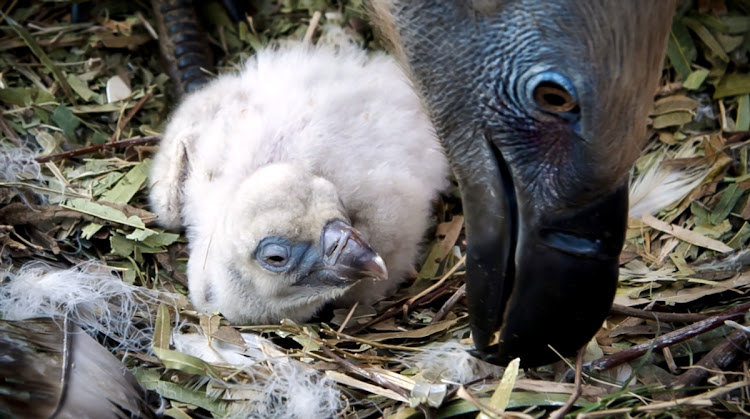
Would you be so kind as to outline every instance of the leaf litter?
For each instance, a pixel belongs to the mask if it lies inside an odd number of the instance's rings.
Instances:
[[[87,23],[71,23],[71,2],[3,2],[0,23],[0,262],[6,275],[48,280],[54,290],[65,290],[72,279],[106,282],[114,292],[101,294],[97,303],[82,305],[51,291],[24,306],[48,307],[36,315],[60,314],[60,303],[129,366],[144,387],[164,397],[167,416],[335,417],[494,417],[500,415],[540,417],[554,412],[575,392],[569,365],[563,361],[533,370],[504,369],[482,363],[466,354],[471,345],[462,285],[465,250],[460,203],[455,191],[436,206],[435,228],[428,234],[420,269],[398,294],[374,306],[323,314],[314,323],[231,327],[221,316],[196,313],[186,300],[186,239],[158,228],[146,202],[145,179],[152,152],[174,102],[152,31],[154,15],[146,5],[105,1],[83,3],[89,10]],[[672,26],[662,79],[651,116],[650,139],[632,173],[630,216],[615,309],[585,351],[582,393],[568,415],[652,417],[748,415],[748,332],[744,329],[750,285],[750,175],[748,167],[750,111],[750,5],[740,0],[682,2]],[[201,2],[201,10],[220,72],[235,71],[254,51],[273,40],[309,38],[314,42],[345,35],[372,49],[381,49],[362,15],[360,0],[257,2],[255,13],[236,24],[218,2]],[[5,280],[0,289],[6,299],[12,289]],[[4,319],[22,316],[1,308]]]

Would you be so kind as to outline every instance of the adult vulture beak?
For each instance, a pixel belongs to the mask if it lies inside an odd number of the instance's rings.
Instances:
[[[462,194],[468,244],[466,274],[468,307],[476,356],[500,365],[520,356],[522,366],[539,366],[572,354],[591,339],[604,320],[614,296],[618,275],[618,259],[624,240],[628,207],[627,175],[646,138],[646,123],[662,64],[674,6],[673,1],[561,0],[542,2],[519,0],[494,1],[374,0],[369,4],[374,23],[413,80],[447,153]]]

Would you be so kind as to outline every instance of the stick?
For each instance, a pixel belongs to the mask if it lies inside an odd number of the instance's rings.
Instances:
[[[655,320],[661,322],[699,322],[711,317],[710,315],[695,313],[664,313],[638,309],[615,304],[610,310],[610,314],[624,315],[639,318],[650,320]]]
[[[726,320],[743,317],[750,307],[750,303],[745,303],[704,320],[671,332],[639,345],[634,346],[617,353],[602,357],[590,363],[587,367],[597,370],[605,370],[632,360],[641,356],[651,349],[656,350],[679,343],[698,335],[714,329],[723,325]]]
[[[162,138],[158,136],[148,136],[146,137],[142,137],[132,138],[116,142],[109,142],[101,144],[84,147],[56,154],[36,158],[36,161],[40,163],[63,160],[64,159],[90,154],[104,150],[125,148],[137,145],[146,145],[155,144]]]
[[[744,330],[736,330],[728,336],[725,341],[715,347],[708,353],[696,364],[691,368],[679,376],[673,388],[678,389],[682,388],[685,389],[698,386],[717,370],[725,370],[737,359],[740,352],[747,352],[750,341],[750,334]],[[685,393],[680,397],[685,397]]]
[[[562,419],[572,408],[577,400],[581,395],[583,390],[582,383],[582,378],[583,358],[587,347],[583,347],[578,350],[576,361],[574,386],[574,390],[564,405],[559,409],[553,412],[550,417],[552,419]]]

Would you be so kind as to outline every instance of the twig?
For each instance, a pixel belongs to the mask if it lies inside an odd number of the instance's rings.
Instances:
[[[664,313],[638,309],[615,304],[610,310],[610,314],[624,315],[639,318],[650,320],[655,320],[661,322],[683,322],[687,323],[692,322],[699,322],[711,317],[710,315],[695,313]]]
[[[20,225],[35,224],[46,221],[51,221],[67,219],[76,220],[80,220],[105,225],[122,225],[117,222],[101,218],[96,216],[54,205],[28,205],[21,203],[11,203],[0,208],[0,219],[4,224],[11,225]],[[146,211],[138,209],[127,204],[107,204],[107,206],[120,210],[127,216],[135,215],[142,219],[146,226],[152,226],[154,222],[155,218],[148,219]]]
[[[466,284],[463,284],[443,305],[435,315],[429,324],[433,324],[443,319],[443,318],[453,307],[458,301],[466,295]]]
[[[720,344],[715,347],[709,352],[696,364],[691,368],[679,376],[673,387],[676,389],[686,389],[698,386],[712,374],[712,370],[723,370],[729,367],[737,358],[740,352],[747,352],[750,348],[750,334],[744,330],[735,330]]]
[[[365,324],[353,327],[345,330],[346,333],[353,334],[365,329],[373,325],[394,317],[402,313],[404,307],[408,306],[409,309],[424,302],[428,302],[437,296],[441,295],[445,290],[453,286],[455,282],[457,282],[461,279],[455,279],[432,293],[421,298],[413,304],[409,305],[404,303],[408,300],[404,298],[388,307],[383,313]]]
[[[321,12],[316,10],[313,14],[309,25],[304,36],[303,41],[304,44],[307,45],[311,44],[312,38],[322,16]]]
[[[37,162],[41,163],[60,160],[90,154],[104,150],[125,148],[137,145],[145,145],[154,144],[161,140],[161,136],[148,136],[144,137],[132,138],[115,142],[109,142],[101,144],[84,147],[60,153],[36,158]]]
[[[439,288],[445,281],[449,278],[464,264],[466,260],[465,254],[461,259],[454,264],[449,271],[444,274],[436,283],[427,288],[416,295],[410,298],[404,306],[404,310],[405,309],[424,296]]]
[[[410,396],[404,389],[383,378],[379,374],[365,370],[355,365],[334,353],[332,350],[325,345],[321,345],[320,348],[325,354],[345,370],[365,378],[379,385],[396,393],[408,401]],[[430,410],[420,405],[420,408],[425,416],[425,418],[431,418],[432,416]]]
[[[670,332],[645,343],[631,347],[620,352],[600,358],[590,363],[588,367],[597,370],[605,370],[640,357],[650,350],[656,350],[679,343],[698,335],[714,329],[724,324],[725,321],[743,316],[750,308],[750,303],[745,303],[729,310],[723,312],[704,320],[674,331]]]
[[[0,114],[0,130],[6,137],[10,141],[16,146],[21,146],[22,142],[15,132],[10,126],[1,113]]]
[[[405,390],[380,376],[380,374],[368,371],[357,366],[346,360],[338,355],[325,345],[321,345],[320,347],[327,357],[332,359],[346,370],[365,378],[383,387],[393,391],[408,400],[410,396]]]
[[[115,130],[108,140],[109,143],[115,142],[121,131],[130,121],[135,115],[142,107],[148,99],[152,98],[152,92],[149,91],[132,107],[123,119],[119,121]]]
[[[550,417],[552,419],[561,419],[571,410],[577,400],[581,395],[583,391],[582,379],[583,359],[587,347],[583,347],[578,350],[576,361],[575,371],[574,390],[564,405],[559,409],[553,412]]]
[[[359,303],[358,301],[353,304],[353,305],[349,311],[343,322],[337,331],[339,333],[343,332],[343,331],[348,323],[352,317]]]
[[[695,396],[669,401],[661,402],[643,406],[619,408],[594,412],[578,414],[578,419],[584,419],[604,417],[617,417],[629,413],[658,411],[683,406],[711,406],[713,403],[711,399],[732,391],[750,385],[749,381],[742,381],[723,386]]]

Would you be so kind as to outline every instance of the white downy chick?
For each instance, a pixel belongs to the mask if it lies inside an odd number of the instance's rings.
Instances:
[[[175,229],[185,227],[190,245],[188,271],[190,298],[198,310],[221,313],[234,323],[275,323],[286,317],[299,322],[307,320],[329,301],[345,306],[357,301],[370,305],[392,291],[411,269],[430,214],[431,202],[447,185],[448,165],[430,123],[409,83],[396,63],[384,54],[369,55],[355,47],[337,49],[297,45],[259,51],[238,75],[224,75],[188,97],[174,112],[154,161],[150,177],[150,204],[164,226]]]

